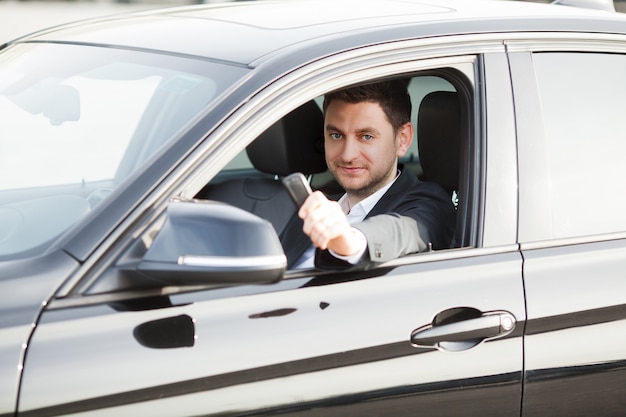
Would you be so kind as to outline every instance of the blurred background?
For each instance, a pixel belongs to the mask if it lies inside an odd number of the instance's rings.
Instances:
[[[169,6],[204,3],[215,3],[239,0],[0,0],[0,44],[37,30],[64,23],[79,20],[131,11],[145,10]],[[626,0],[614,0],[617,12],[626,12]],[[552,0],[511,0],[520,1],[548,2]]]

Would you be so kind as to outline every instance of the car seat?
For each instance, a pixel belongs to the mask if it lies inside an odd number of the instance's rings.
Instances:
[[[420,104],[418,112],[417,132],[419,159],[422,171],[420,180],[438,183],[446,190],[457,208],[458,204],[461,143],[462,130],[461,125],[461,112],[460,101],[457,93],[448,91],[435,91],[426,95]],[[458,226],[461,219],[457,219],[457,231],[460,230]],[[455,238],[452,247],[460,240]]]
[[[300,172],[307,176],[327,171],[323,146],[323,115],[321,109],[313,100],[294,110],[272,125],[245,149],[254,168],[268,175],[257,177],[232,178],[205,188],[197,197],[224,202],[245,210],[269,221],[274,227],[284,248],[286,245],[284,241],[288,228],[295,227],[302,228],[301,221],[297,216],[297,208],[281,182],[281,178],[293,172]],[[289,250],[285,249],[289,262],[291,262]]]

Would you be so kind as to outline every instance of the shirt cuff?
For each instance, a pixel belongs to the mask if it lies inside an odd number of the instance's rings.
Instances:
[[[367,240],[364,234],[359,230],[353,227],[351,229],[352,232],[359,241],[358,245],[359,248],[355,254],[346,256],[339,255],[329,249],[329,253],[334,257],[341,260],[345,261],[351,264],[356,265],[362,259],[364,254],[367,249]]]

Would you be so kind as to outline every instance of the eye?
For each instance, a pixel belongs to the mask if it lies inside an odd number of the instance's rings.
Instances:
[[[371,141],[373,138],[373,136],[368,134],[364,134],[360,137],[365,141]]]
[[[331,139],[336,140],[340,140],[342,137],[343,136],[339,133],[330,133],[329,136]]]

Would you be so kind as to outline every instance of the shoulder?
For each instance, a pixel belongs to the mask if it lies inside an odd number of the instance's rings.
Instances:
[[[432,182],[424,182],[418,179],[418,178],[411,170],[406,169],[401,172],[399,177],[389,191],[391,195],[408,196],[412,195],[417,196],[422,195],[435,197],[448,198],[447,192],[439,184]]]

